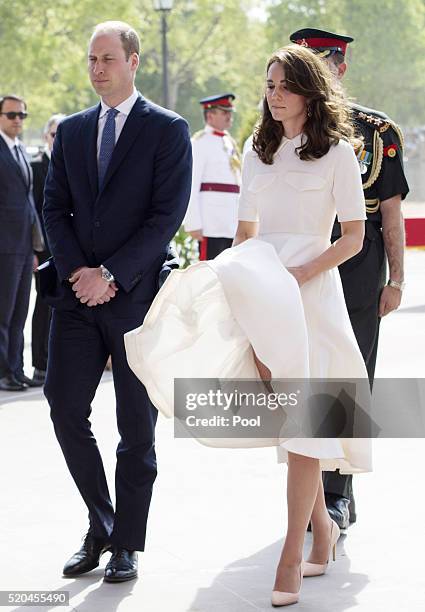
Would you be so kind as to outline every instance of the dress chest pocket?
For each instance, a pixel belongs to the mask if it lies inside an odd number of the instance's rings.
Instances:
[[[298,191],[315,191],[324,189],[327,181],[322,177],[318,175],[310,173],[304,172],[288,172],[284,177],[285,182]]]
[[[279,173],[262,173],[264,174],[259,174],[253,177],[251,181],[248,186],[248,191],[255,194],[259,193],[272,186],[276,179]]]
[[[330,185],[328,181],[320,175],[306,172],[297,172],[287,172],[284,176],[284,180],[286,184],[288,195],[298,219],[298,226],[302,233],[315,234],[321,233],[324,227],[328,225],[328,215],[327,210],[330,199]]]

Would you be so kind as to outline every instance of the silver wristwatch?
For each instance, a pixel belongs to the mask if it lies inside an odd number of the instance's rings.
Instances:
[[[102,265],[100,266],[102,279],[103,279],[109,283],[114,281],[115,279],[113,275],[107,268]]]
[[[405,282],[401,282],[395,281],[390,279],[387,284],[389,286],[398,290],[402,292],[405,288]]]

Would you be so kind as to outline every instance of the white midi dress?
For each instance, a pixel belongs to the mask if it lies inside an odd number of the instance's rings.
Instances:
[[[286,268],[301,265],[315,258],[329,248],[331,232],[336,213],[340,222],[365,219],[365,208],[359,167],[352,146],[344,140],[332,146],[326,155],[314,161],[301,161],[295,151],[302,143],[302,134],[293,139],[283,138],[272,165],[262,164],[255,152],[249,150],[244,159],[238,219],[260,223],[258,236],[223,252],[215,260],[195,264],[186,269],[172,272],[156,297],[141,327],[126,334],[125,341],[129,365],[145,386],[152,402],[167,417],[173,414],[173,378],[239,378],[259,377],[254,363],[252,349],[272,373],[272,378],[310,378],[367,379],[367,372],[349,320],[338,270],[334,269],[321,273],[300,288]],[[277,440],[279,461],[286,461],[288,451],[317,458],[323,470],[340,469],[342,474],[371,471],[371,441],[367,438],[294,438]]]

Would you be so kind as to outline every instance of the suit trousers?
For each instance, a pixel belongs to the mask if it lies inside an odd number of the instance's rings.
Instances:
[[[128,331],[140,325],[150,305],[143,303],[137,316],[118,316],[109,303],[92,308],[79,304],[74,310],[64,311],[53,310],[50,332],[47,376],[44,391],[49,403],[55,431],[71,474],[89,510],[90,532],[97,537],[109,538],[114,545],[132,550],[144,550],[148,514],[154,482],[157,474],[154,435],[157,411],[151,403],[144,387],[129,368],[126,357],[123,336]],[[116,401],[116,416],[120,440],[117,448],[115,477],[116,503],[115,512],[110,497],[102,460],[90,423],[91,405],[104,370],[109,355],[111,355]]]
[[[28,255],[0,254],[0,377],[23,373],[24,327],[28,312],[31,288],[33,256],[30,250]]]
[[[339,268],[347,307],[353,329],[366,366],[371,387],[373,383],[376,363],[379,335],[380,319],[378,314],[380,294],[385,283],[386,260],[383,240],[381,232],[373,228],[370,222],[366,222],[366,235],[362,251],[357,255],[343,264]],[[341,475],[337,472],[323,472],[323,480],[325,493],[335,494],[350,499],[350,517],[354,518],[355,509],[352,484],[352,475]]]

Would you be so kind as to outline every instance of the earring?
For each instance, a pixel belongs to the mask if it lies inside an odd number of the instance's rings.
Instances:
[[[307,117],[309,117],[309,119],[312,115],[311,107],[308,104],[307,107]]]

